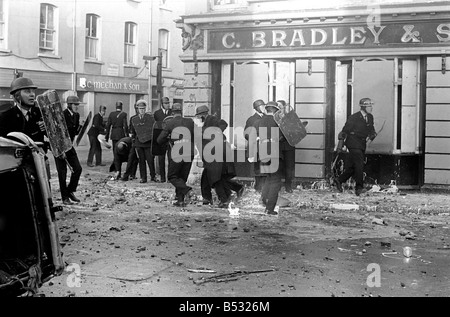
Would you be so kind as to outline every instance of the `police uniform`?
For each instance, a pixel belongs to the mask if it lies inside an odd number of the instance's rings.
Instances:
[[[89,138],[90,147],[87,159],[87,165],[91,167],[93,166],[94,155],[95,157],[95,165],[103,165],[102,164],[102,150],[101,145],[98,139],[98,134],[106,134],[106,126],[102,116],[99,112],[93,116],[92,125],[87,133]]]
[[[266,208],[265,212],[269,214],[276,214],[275,209],[281,187],[283,157],[281,150],[281,143],[286,141],[282,133],[274,119],[272,114],[269,113],[260,119],[258,131],[259,139],[259,153],[261,161],[261,172],[267,175],[266,179],[263,186],[261,195],[262,201]],[[267,102],[266,109],[270,107],[277,109],[280,109],[276,102]],[[276,134],[272,134],[273,129],[278,132]]]
[[[258,125],[260,120],[264,114],[257,111],[252,116],[247,119],[244,130],[244,137],[248,142],[248,147],[246,153],[247,158],[252,157],[252,155],[254,160],[252,163],[253,171],[255,179],[254,189],[257,191],[261,191],[264,181],[265,175],[260,173],[260,162],[258,158],[257,151],[257,139],[256,141]],[[253,107],[256,111],[257,108],[264,105],[264,102],[261,100],[257,100],[253,103]],[[257,153],[251,153],[255,151]]]
[[[162,155],[157,155],[159,168],[160,178],[161,176],[161,182],[166,182],[166,178],[165,161],[167,153],[167,147],[165,147],[164,150],[165,153]],[[162,109],[162,108],[155,111],[154,114],[155,121],[161,124],[164,120],[167,117],[172,116],[172,110],[170,109]],[[168,103],[170,98],[164,97],[163,96],[162,100],[163,104],[164,102]]]
[[[82,168],[75,149],[72,145],[72,148],[65,152],[65,160],[62,156],[56,157],[55,155],[55,163],[58,175],[58,178],[62,200],[64,204],[71,204],[70,200],[77,202],[81,201],[76,197],[74,193],[77,189],[82,171]],[[70,113],[68,108],[63,111],[71,141],[73,142],[79,126],[79,114],[74,112],[73,114]],[[70,96],[66,100],[67,104],[79,104],[79,100],[77,96]],[[66,183],[67,175],[67,164],[69,164],[71,168],[71,174],[69,184]]]
[[[121,101],[116,101],[116,111],[110,113],[107,123],[106,127],[106,131],[105,140],[107,143],[110,138],[112,141],[112,148],[115,149],[117,143],[122,137],[128,136],[128,131],[127,114],[121,110],[123,105]],[[119,159],[114,155],[114,162],[116,171],[120,169],[118,165]],[[120,177],[120,175],[117,176]]]
[[[212,115],[208,115],[209,110],[207,106],[201,106],[196,109],[196,115],[200,115],[204,112],[204,122],[201,135],[202,137],[202,159],[204,167],[201,178],[201,190],[204,201],[212,202],[212,196],[211,189],[214,188],[220,202],[218,207],[223,208],[229,207],[228,206],[232,190],[237,193],[239,199],[242,195],[244,190],[244,186],[232,180],[236,175],[233,157],[233,153],[230,145],[222,133],[228,125],[225,121]],[[217,143],[212,149],[220,148],[219,142],[222,144],[223,153],[220,153],[221,159],[219,160],[206,160],[204,155],[215,155],[215,153],[205,153],[205,146],[212,142]],[[218,140],[212,139],[205,134],[205,130],[214,127],[220,130],[222,139]]]
[[[147,172],[146,163],[150,170],[151,181],[156,181],[156,175],[154,161],[154,157],[151,152],[152,138],[152,129],[155,122],[154,116],[148,113],[144,113],[142,116],[139,114],[132,119],[130,128],[132,136],[139,160],[139,168],[141,180],[139,181],[142,183],[147,183]],[[142,101],[139,103],[137,103],[138,108],[141,104],[147,105],[146,101]]]
[[[344,172],[335,180],[335,184],[341,192],[342,190],[341,183],[346,182],[352,175],[356,183],[355,191],[356,195],[360,195],[363,188],[363,174],[365,158],[366,145],[368,139],[373,140],[377,135],[374,128],[374,119],[372,114],[361,111],[358,111],[350,116],[347,120],[338,138],[345,141],[344,143],[349,152],[349,156],[344,165]],[[360,100],[360,106],[364,108],[364,103],[373,104],[368,97]]]
[[[194,121],[190,118],[185,118],[180,115],[175,115],[173,118],[167,121],[160,135],[158,136],[157,141],[160,145],[169,142],[168,157],[169,162],[168,169],[168,180],[175,188],[176,200],[175,205],[180,206],[184,206],[187,202],[185,197],[189,197],[192,192],[192,188],[186,184],[191,168],[193,159],[195,154],[194,137]],[[181,113],[181,104],[175,103],[173,107],[174,114]]]

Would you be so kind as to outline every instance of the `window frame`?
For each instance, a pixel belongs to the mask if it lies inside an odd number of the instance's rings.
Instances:
[[[137,61],[137,32],[138,24],[134,22],[130,21],[126,21],[125,23],[124,42],[124,64],[127,65],[136,65]],[[132,38],[132,41],[130,41],[130,34]]]
[[[7,13],[6,15],[7,9],[7,1],[5,0],[0,0],[0,50],[6,50],[7,48],[7,25],[8,25],[6,20],[7,18]]]
[[[53,55],[57,55],[58,49],[58,7],[52,4],[46,3],[40,3],[40,14],[39,37],[39,53],[42,54]],[[53,25],[51,28],[49,25],[49,8],[53,9],[52,15],[53,21]],[[41,20],[42,16],[42,10],[45,9],[45,16],[44,27],[43,25],[43,21]],[[51,41],[47,41],[47,34],[51,34],[52,38]],[[53,43],[52,44],[51,48],[45,44],[51,43],[49,42]],[[45,39],[42,38],[43,35],[45,35]],[[44,44],[45,46],[41,45]]]
[[[166,29],[159,29],[158,32],[158,57],[161,53],[162,58],[161,59],[161,67],[165,69],[169,68],[170,65],[169,60],[170,62],[169,55],[169,50],[170,44],[169,46],[170,38],[170,31]]]
[[[101,19],[99,15],[92,13],[87,13],[86,16],[86,23],[87,25],[88,23],[88,18],[89,20],[89,27],[86,25],[85,28],[86,33],[85,36],[85,59],[90,60],[96,60],[96,61],[100,60],[100,36],[101,38],[100,19]],[[92,25],[93,19],[91,18],[96,18],[96,33],[94,37],[92,34]],[[90,55],[91,49],[90,43],[94,43],[95,45],[95,50],[96,56],[92,56]]]

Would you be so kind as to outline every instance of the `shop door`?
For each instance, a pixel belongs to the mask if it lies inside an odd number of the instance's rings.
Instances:
[[[254,112],[252,104],[256,99],[262,99],[265,103],[282,99],[293,106],[295,68],[294,63],[288,62],[269,60],[271,61],[258,61],[236,62],[232,64],[224,63],[222,69],[222,104],[221,111],[223,119],[229,121],[229,127],[225,132],[228,137],[238,149],[245,149],[245,141],[243,134],[246,121]]]
[[[373,111],[375,131],[380,132],[373,142],[368,145],[366,153],[393,153],[395,143],[394,140],[394,122],[396,106],[394,100],[394,60],[364,60],[355,62],[354,69],[353,94],[352,113],[356,112],[360,110],[359,104],[359,100],[366,97],[371,98],[375,103]]]

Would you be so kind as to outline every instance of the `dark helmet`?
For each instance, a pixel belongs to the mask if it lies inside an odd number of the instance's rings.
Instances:
[[[209,111],[209,110],[208,106],[204,105],[202,105],[196,108],[196,115],[202,114],[204,113],[208,113]]]
[[[119,155],[123,155],[127,154],[128,146],[128,144],[124,142],[119,142],[117,145],[117,152]]]
[[[118,102],[117,100],[115,104],[116,108],[117,109],[118,109],[122,110],[123,104],[123,102],[119,100]]]
[[[69,104],[76,104],[76,105],[80,104],[80,101],[78,97],[76,96],[68,96],[66,100],[66,103]]]
[[[373,106],[374,104],[374,103],[371,99],[366,97],[367,98],[364,98],[360,99],[359,103],[360,107],[364,108],[365,110],[365,107],[369,106]]]
[[[278,103],[274,101],[269,101],[265,106],[266,110],[268,108],[273,108],[277,110],[280,110],[280,107]]]
[[[20,77],[15,79],[11,82],[10,93],[12,95],[17,91],[19,90],[28,88],[37,89],[37,88],[36,84],[35,86],[31,79],[24,77]]]
[[[253,102],[253,108],[256,109],[260,106],[264,106],[265,104],[263,100],[259,99]]]

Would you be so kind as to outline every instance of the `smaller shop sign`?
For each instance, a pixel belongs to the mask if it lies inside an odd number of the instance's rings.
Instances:
[[[127,93],[135,93],[144,94],[148,93],[148,81],[145,79],[134,79],[119,77],[100,76],[86,75],[77,75],[77,90],[83,91],[104,92]]]

